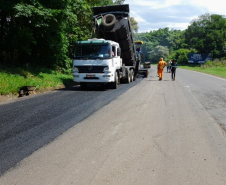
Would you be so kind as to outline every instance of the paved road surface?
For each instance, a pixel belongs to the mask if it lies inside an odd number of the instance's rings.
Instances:
[[[91,184],[95,185],[116,184],[130,185],[135,184],[182,185],[190,184],[204,185],[208,184],[221,185],[226,185],[226,136],[224,131],[225,123],[225,103],[226,98],[225,89],[226,81],[199,73],[178,69],[175,81],[171,81],[170,74],[164,72],[163,81],[157,81],[155,69],[151,69],[149,77],[136,83],[135,85],[119,96],[116,95],[113,101],[95,112],[85,119],[78,120],[76,115],[74,119],[74,126],[51,142],[38,150],[23,160],[14,168],[3,174],[0,178],[0,185],[23,184],[45,184],[52,185],[77,184],[81,185]],[[61,109],[54,116],[61,115],[61,111],[66,111],[64,124],[73,123],[73,117],[69,115],[77,108],[72,108],[68,111]],[[55,123],[59,130],[63,124],[59,124],[53,116],[50,122]],[[65,102],[59,99],[62,106],[72,101],[64,96]],[[96,98],[92,105],[95,105],[103,100]],[[39,133],[41,142],[46,133]],[[50,99],[57,93],[50,93]],[[57,131],[49,126],[47,130]],[[48,113],[42,112],[43,118]],[[53,102],[51,107],[55,110],[55,106]],[[44,101],[40,110],[45,106]],[[96,93],[90,91],[86,93]]]
[[[33,96],[21,98],[18,100],[0,104],[0,176],[6,171],[24,158],[28,156],[41,147],[48,143],[71,127],[78,123],[96,111],[110,102],[130,88],[138,83],[143,79],[141,77],[131,84],[121,84],[117,90],[113,90],[100,88],[90,88],[86,91],[81,91],[79,86],[69,89],[64,89],[60,91],[56,91],[42,95]]]

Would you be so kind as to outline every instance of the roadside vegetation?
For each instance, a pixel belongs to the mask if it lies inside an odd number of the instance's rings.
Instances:
[[[183,65],[179,66],[180,68],[196,71],[208,74],[210,74],[212,75],[221,77],[226,78],[226,60],[219,60],[217,59],[213,61],[214,62],[209,61],[204,64],[201,65],[197,64]]]
[[[33,69],[27,70],[29,69],[13,68],[9,68],[11,69],[4,70],[0,70],[0,93],[1,95],[12,94],[17,95],[20,88],[20,87],[25,86],[36,86],[38,91],[38,89],[43,89],[51,87],[56,87],[60,86],[63,87],[68,85],[73,84],[72,74],[63,74],[54,70],[52,70],[45,68],[37,69]]]

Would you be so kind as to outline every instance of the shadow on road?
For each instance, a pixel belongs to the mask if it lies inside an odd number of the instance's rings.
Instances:
[[[78,84],[80,83],[72,83],[74,84],[69,84],[66,86],[64,87],[66,88],[58,89],[58,91],[103,91],[112,90],[107,86],[109,85],[88,85],[86,89],[81,89],[80,85]]]

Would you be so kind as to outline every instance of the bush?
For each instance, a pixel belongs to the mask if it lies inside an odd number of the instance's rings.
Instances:
[[[202,68],[215,67],[226,67],[226,60],[224,59],[214,59],[214,61],[208,61],[204,64],[202,64]]]
[[[190,52],[192,52],[188,49],[180,49],[176,51],[175,54],[175,59],[176,59],[178,64],[187,64],[188,62],[189,57],[188,57]]]

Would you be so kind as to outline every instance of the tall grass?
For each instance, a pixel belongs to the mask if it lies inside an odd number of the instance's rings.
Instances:
[[[1,70],[0,68],[0,95],[5,95],[10,93],[15,94],[17,94],[21,86],[38,86],[37,89],[39,89],[47,87],[55,87],[59,85],[65,85],[73,82],[73,80],[72,75],[61,74],[61,73],[52,70],[44,69],[38,69],[26,70],[18,68],[12,68],[14,69]]]
[[[213,61],[207,61],[205,64],[197,65],[190,64],[186,66],[180,66],[178,67],[182,68],[195,71],[201,72],[213,75],[226,78],[226,60],[221,60],[217,59]]]

